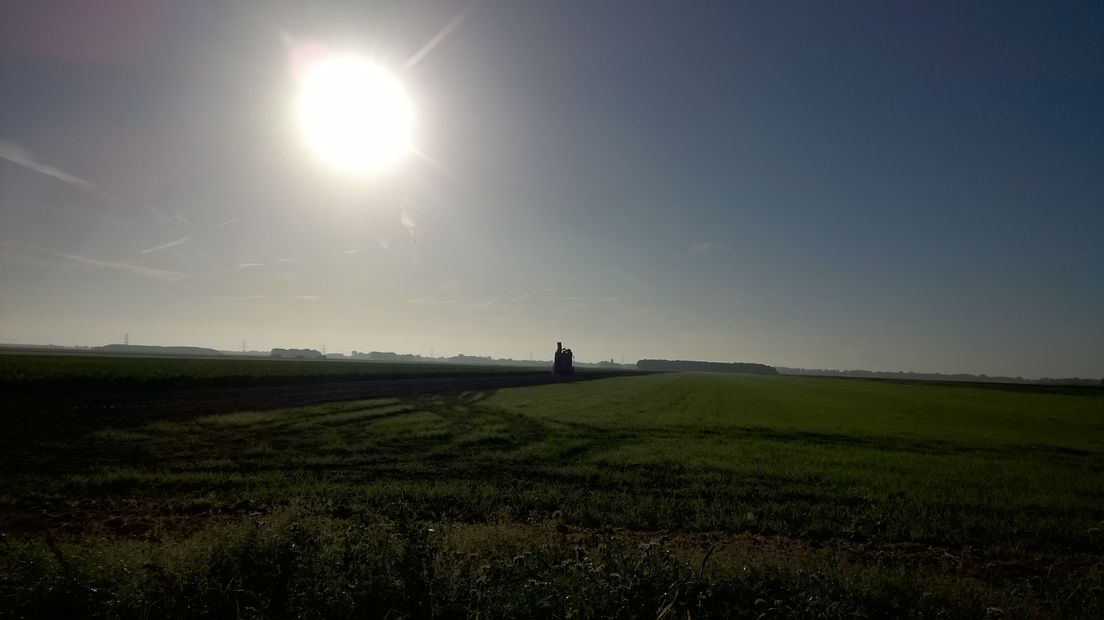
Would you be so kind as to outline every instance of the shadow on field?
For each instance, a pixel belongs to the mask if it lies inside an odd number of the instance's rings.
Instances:
[[[431,399],[442,399],[435,407],[456,410],[462,417],[464,409],[488,397],[497,389],[599,379],[641,373],[623,372],[582,373],[570,378],[556,377],[548,373],[518,373],[514,372],[444,376],[431,375],[399,379],[385,377],[329,383],[310,382],[297,383],[289,379],[282,385],[242,386],[235,389],[213,388],[200,384],[193,388],[107,390],[99,388],[88,391],[62,390],[28,396],[20,392],[0,393],[0,472],[65,471],[83,467],[87,462],[126,462],[140,459],[140,455],[97,440],[97,434],[107,430],[130,432],[157,423],[183,423],[214,415],[310,407],[325,404],[384,398],[401,398],[410,406],[423,406]]]
[[[497,388],[432,394],[425,393],[282,409],[171,417],[120,426],[87,424],[69,429],[69,435],[25,444],[25,450],[3,452],[0,463],[12,475],[0,485],[0,493],[22,500],[4,507],[0,530],[32,532],[61,527],[74,531],[94,531],[121,514],[171,528],[188,528],[191,519],[285,504],[289,498],[325,493],[330,496],[363,495],[350,505],[385,507],[401,496],[418,507],[422,516],[478,522],[502,511],[549,516],[580,491],[619,494],[676,493],[686,485],[683,467],[612,466],[600,468],[584,465],[587,459],[633,438],[631,434],[548,422],[487,404]],[[560,500],[544,494],[554,488]]]

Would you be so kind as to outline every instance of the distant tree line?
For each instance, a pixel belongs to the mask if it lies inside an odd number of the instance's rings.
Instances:
[[[109,353],[118,353],[175,356],[221,356],[221,352],[208,348],[188,346],[168,346],[146,345],[113,344],[90,348],[91,351]]]
[[[289,359],[324,359],[323,355],[320,351],[312,349],[293,349],[273,348],[270,355],[272,358]]]
[[[755,363],[733,363],[652,359],[643,359],[636,363],[637,369],[651,371],[700,372],[733,373],[772,375],[778,374],[774,368],[767,365]]]
[[[1084,378],[1051,378],[1029,379],[1019,376],[992,376],[985,374],[956,373],[952,374],[897,371],[873,371],[857,369],[852,370],[812,369],[779,367],[780,374],[882,379],[895,379],[962,382],[1064,386],[1081,386],[1104,385],[1104,379]]]
[[[406,353],[384,352],[379,351],[361,352],[354,350],[349,357],[356,359],[363,359],[375,361],[404,362],[427,361],[431,359],[420,355]]]
[[[355,359],[390,362],[426,362],[460,364],[506,365],[529,366],[551,364],[550,362],[527,360],[515,360],[511,358],[493,358],[489,356],[473,356],[462,354],[450,357],[439,356],[432,357],[415,354],[377,351],[363,352],[353,350],[350,357]]]

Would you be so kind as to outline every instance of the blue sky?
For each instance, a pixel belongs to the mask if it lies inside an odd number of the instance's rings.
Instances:
[[[0,341],[98,345],[121,340],[234,348],[303,347],[547,358],[559,339],[585,360],[655,357],[762,362],[788,366],[1104,377],[1104,8],[1098,3],[588,3],[449,3],[157,3],[99,0],[87,3],[40,3],[2,10],[0,94]],[[288,41],[318,43],[400,68],[451,22],[447,36],[401,76],[415,104],[417,156],[374,178],[349,178],[311,156],[292,123]]]

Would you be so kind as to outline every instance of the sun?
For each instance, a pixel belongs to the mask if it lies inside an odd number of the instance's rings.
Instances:
[[[309,64],[300,78],[296,110],[297,122],[306,142],[318,156],[341,170],[358,174],[379,172],[394,165],[412,150],[413,108],[405,90],[396,76],[381,66],[355,55],[326,55]]]

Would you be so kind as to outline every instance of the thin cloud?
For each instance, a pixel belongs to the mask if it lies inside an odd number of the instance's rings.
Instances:
[[[550,301],[567,302],[603,303],[608,303],[621,299],[617,296],[598,297],[586,296],[557,296],[548,298]]]
[[[240,217],[234,217],[219,223],[212,228],[221,228],[240,221],[243,218],[239,216]]]
[[[102,270],[120,272],[165,282],[177,282],[190,278],[188,274],[169,270],[150,268],[132,264],[112,261],[106,261],[78,255],[61,252],[36,246],[25,246],[34,251],[43,254],[64,259],[64,265],[98,271]]]
[[[175,247],[186,243],[191,239],[186,236],[173,241],[146,249],[141,251],[140,254],[146,254]]]
[[[389,243],[388,241],[384,239],[380,239],[378,242],[379,247],[384,250],[388,250],[389,248]]]
[[[504,303],[517,303],[527,299],[533,296],[533,292],[528,292],[516,296],[512,298],[505,300]]]
[[[245,262],[237,264],[237,269],[247,269],[265,266],[265,263],[249,262]]]
[[[672,255],[672,258],[678,258],[700,256],[710,253],[714,249],[715,245],[712,241],[698,241],[696,242],[691,242],[687,248]]]
[[[102,195],[98,187],[93,183],[87,180],[65,172],[55,167],[39,162],[28,149],[13,143],[5,141],[0,141],[0,158],[33,171],[50,177],[70,185],[89,191],[98,195]]]
[[[167,224],[172,223],[172,219],[162,211],[154,207],[145,207],[145,211],[152,217],[163,223]]]
[[[488,311],[505,315],[513,315],[524,311],[524,306],[521,302],[530,297],[532,294],[524,294],[508,299],[501,299],[494,297],[487,297],[480,301],[472,301],[446,295],[440,296],[425,296],[410,298],[402,300],[403,304],[426,306],[449,306],[465,311]],[[444,287],[448,289],[441,292],[457,292],[449,287]]]
[[[465,304],[460,307],[466,310],[487,310],[493,307],[496,302],[492,299],[489,298],[481,302],[471,303]]]
[[[411,237],[413,237],[415,233],[415,229],[416,225],[414,221],[407,211],[406,211],[404,206],[400,212],[400,224],[407,230]]]
[[[82,256],[63,253],[58,252],[57,255],[72,261],[94,268],[100,268],[119,271],[163,281],[175,282],[188,278],[187,274],[174,271],[144,267],[127,263],[100,260]]]
[[[246,296],[216,296],[210,297],[210,299],[217,300],[253,300],[262,299],[266,297],[263,295],[248,295]]]
[[[631,310],[626,314],[634,315],[643,314],[652,312],[652,308],[641,308],[639,309]]]
[[[412,298],[404,300],[403,303],[414,305],[452,305],[460,303],[459,300],[446,298],[424,297],[420,297],[416,298]]]
[[[317,300],[321,299],[321,296],[315,295],[295,295],[290,297],[293,299],[302,300]]]
[[[691,243],[687,253],[692,256],[705,254],[711,251],[713,247],[713,243],[709,241],[702,242],[695,242]]]
[[[281,257],[276,259],[277,262],[281,262],[286,263],[295,262],[299,259],[288,257]]]
[[[176,257],[181,260],[182,260],[191,264],[198,264],[198,261],[184,255],[174,250],[168,250],[167,253]]]
[[[349,256],[347,255],[354,255],[360,252],[360,249],[355,248],[352,248],[339,251],[338,254]]]

